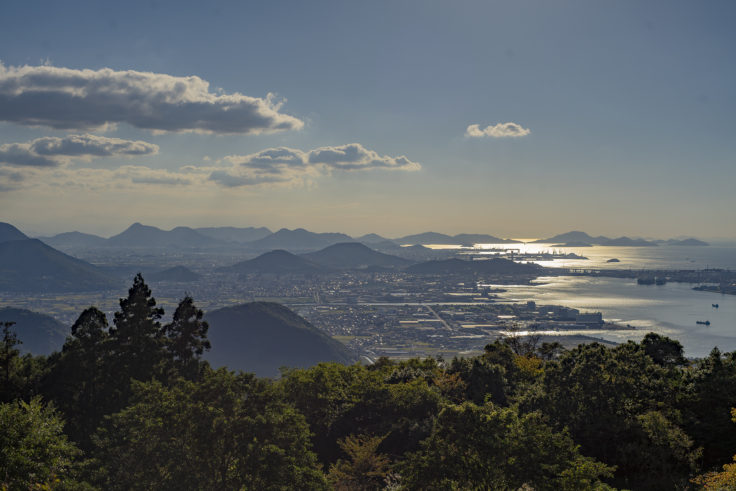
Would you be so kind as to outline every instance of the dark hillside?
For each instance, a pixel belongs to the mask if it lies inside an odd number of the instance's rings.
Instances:
[[[304,319],[280,304],[267,302],[254,302],[220,309],[205,314],[205,319],[210,325],[208,336],[213,347],[206,357],[214,367],[225,366],[234,369],[255,373],[260,376],[277,376],[281,366],[296,367],[308,367],[321,362],[332,361],[351,364],[357,358],[342,345],[317,329]]]
[[[0,311],[0,322],[15,322],[13,329],[22,344],[17,347],[23,353],[30,353],[34,355],[48,355],[55,351],[60,350],[70,329],[50,316],[23,309],[8,307],[2,307]]]
[[[0,291],[37,292],[65,292],[99,290],[118,286],[117,282],[113,280],[97,267],[56,250],[37,239],[28,239],[0,243]]]

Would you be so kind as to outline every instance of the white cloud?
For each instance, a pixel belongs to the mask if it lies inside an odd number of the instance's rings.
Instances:
[[[334,170],[349,171],[360,171],[378,169],[409,171],[421,170],[421,165],[403,156],[396,157],[382,156],[356,143],[339,146],[318,148],[307,152],[285,147],[271,148],[252,154],[243,156],[233,155],[223,158],[231,164],[231,168],[214,170],[210,175],[210,179],[224,186],[230,187],[266,184],[283,184],[292,185],[304,183],[310,179],[329,174]]]
[[[104,137],[88,134],[69,135],[62,138],[56,137],[43,137],[24,143],[12,143],[0,145],[0,163],[17,166],[46,167],[55,167],[68,162],[72,159],[87,160],[96,157],[131,157],[156,154],[159,149],[157,145],[142,141],[135,141]]]
[[[499,123],[495,125],[490,125],[483,129],[477,124],[472,124],[467,127],[465,136],[470,137],[490,137],[495,138],[518,137],[522,137],[530,134],[531,130],[513,122],[507,122],[505,123]]]
[[[0,62],[0,120],[25,125],[46,126],[58,129],[77,130],[103,129],[117,123],[127,123],[135,127],[157,131],[177,132],[188,131],[227,134],[253,134],[300,129],[305,124],[300,119],[279,112],[284,101],[277,101],[271,93],[264,98],[251,97],[238,93],[228,94],[210,91],[209,82],[195,76],[180,77],[149,72],[117,71],[107,68],[98,70],[61,68],[46,65],[7,67]]]
[[[114,169],[60,165],[55,160],[51,166],[26,165],[2,166],[3,162],[0,158],[0,191],[43,186],[55,188],[106,191],[116,189],[135,190],[147,185],[159,190],[163,187],[180,186],[191,186],[201,189],[218,186],[229,188],[243,187],[272,186],[292,187],[311,184],[317,178],[329,175],[334,171],[351,172],[379,169],[414,171],[421,169],[421,165],[403,156],[395,157],[381,156],[357,143],[333,147],[321,147],[308,152],[284,147],[267,149],[253,154],[241,156],[233,155],[206,166],[186,165],[174,170],[156,169],[139,165],[124,165]],[[41,148],[68,148],[67,153],[75,153],[74,158],[79,158],[77,147],[61,144],[55,145],[40,145]],[[33,154],[26,152],[27,156],[47,159],[72,158],[58,155],[49,156]],[[24,144],[25,148],[32,148],[35,141]]]

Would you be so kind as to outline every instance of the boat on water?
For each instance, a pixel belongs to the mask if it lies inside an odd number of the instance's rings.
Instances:
[[[711,323],[707,320],[705,321],[696,321],[696,324],[701,325],[709,326],[710,324]]]
[[[715,308],[719,308],[719,304],[712,304],[712,307]]]

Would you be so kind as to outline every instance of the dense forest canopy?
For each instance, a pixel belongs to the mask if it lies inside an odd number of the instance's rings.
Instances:
[[[211,347],[207,323],[191,297],[182,298],[170,323],[161,323],[163,313],[141,275],[137,276],[111,323],[95,306],[84,310],[71,328],[62,350],[49,356],[21,355],[12,322],[3,322],[0,352],[0,489],[349,489],[733,489],[736,485],[736,423],[736,353],[721,353],[716,347],[705,359],[687,360],[678,341],[651,332],[640,343],[630,342],[612,348],[593,343],[565,351],[559,344],[510,337],[487,345],[483,354],[470,358],[391,360],[382,358],[372,365],[324,363],[308,368],[283,369],[280,378],[270,379],[209,365],[202,357]]]

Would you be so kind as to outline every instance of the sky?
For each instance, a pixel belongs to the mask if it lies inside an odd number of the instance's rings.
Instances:
[[[107,2],[4,0],[0,5],[0,218],[33,236],[76,230],[109,237],[136,221],[166,229],[178,226],[269,226],[361,234],[373,232],[392,237],[431,230],[446,233],[487,233],[503,237],[541,237],[572,230],[612,236],[736,238],[736,2],[725,1],[389,1]]]

